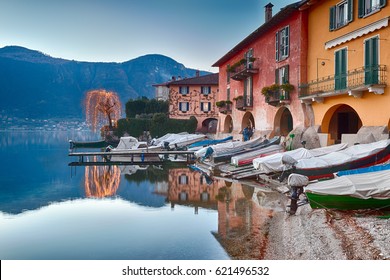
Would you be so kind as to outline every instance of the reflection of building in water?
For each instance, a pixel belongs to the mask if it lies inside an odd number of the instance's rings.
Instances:
[[[116,194],[120,183],[120,179],[121,173],[119,167],[114,165],[110,165],[106,166],[85,166],[85,192],[87,197],[95,197],[100,198],[108,196],[112,196]]]
[[[255,188],[235,183],[231,183],[225,184],[224,181],[219,181],[218,204],[218,233],[213,234],[233,259],[263,259],[268,240],[269,223],[272,216],[272,209],[266,208],[261,205],[265,195],[261,192],[255,192]]]
[[[168,199],[171,203],[173,208],[175,204],[186,205],[190,205],[195,206],[195,213],[197,213],[198,207],[217,209],[217,204],[216,197],[218,189],[216,182],[211,181],[202,174],[186,168],[169,169],[169,184]]]

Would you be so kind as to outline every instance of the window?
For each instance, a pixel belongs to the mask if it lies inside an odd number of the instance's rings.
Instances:
[[[378,84],[379,80],[379,76],[378,78],[379,72],[379,65],[378,42],[379,38],[378,37],[374,37],[370,39],[369,39],[364,42],[365,54],[365,59],[364,57],[365,65],[365,84],[367,85]]]
[[[179,109],[181,112],[185,112],[189,111],[189,102],[179,102]]]
[[[353,0],[345,0],[330,8],[330,22],[329,27],[331,31],[342,27],[346,25],[353,20]]]
[[[185,95],[189,93],[189,87],[187,86],[180,86],[179,89],[179,93]]]
[[[387,1],[385,0],[359,0],[358,3],[358,14],[359,18],[361,18],[374,12],[375,12],[385,6]]]
[[[284,84],[289,83],[289,66],[287,65],[285,66],[284,66],[275,70],[275,83],[278,84]]]
[[[188,178],[188,176],[184,174],[181,174],[178,178],[178,184],[183,185],[187,185],[189,181]]]
[[[346,89],[347,87],[347,49],[345,48],[335,52],[335,90]]]
[[[276,61],[279,61],[285,59],[289,56],[289,26],[286,26],[286,27],[277,32],[275,38],[275,55]]]
[[[245,53],[244,58],[246,62],[246,68],[248,69],[252,69],[253,67],[253,49],[250,49]]]
[[[205,95],[207,95],[211,93],[211,87],[209,86],[201,86],[201,93]]]
[[[211,111],[211,102],[201,102],[201,111],[203,112],[207,112]]]

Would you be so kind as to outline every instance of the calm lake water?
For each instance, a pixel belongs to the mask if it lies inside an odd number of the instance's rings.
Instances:
[[[0,156],[2,160],[0,171],[0,259],[85,259],[94,260],[125,259],[190,260],[241,258],[240,254],[254,258],[261,258],[262,247],[266,233],[261,230],[273,211],[266,206],[273,194],[236,183],[207,179],[201,174],[190,169],[185,165],[153,166],[84,166],[70,167],[69,163],[78,159],[68,157],[69,139],[94,140],[98,137],[87,132],[0,131]]]

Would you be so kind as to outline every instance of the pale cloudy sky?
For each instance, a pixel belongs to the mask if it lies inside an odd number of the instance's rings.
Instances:
[[[123,62],[147,54],[162,54],[170,57],[190,68],[218,72],[211,65],[248,35],[264,23],[264,6],[273,1],[265,0],[0,0],[0,47],[16,45],[43,52],[51,56],[90,62]],[[279,1],[274,0],[273,15],[283,7],[296,1],[287,0]]]

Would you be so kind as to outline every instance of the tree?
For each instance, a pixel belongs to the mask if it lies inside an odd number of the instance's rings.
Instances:
[[[107,119],[108,123],[108,126],[111,130],[113,127],[113,123],[117,121],[121,116],[121,103],[118,96],[115,92],[112,92],[101,89],[97,90],[94,90],[87,92],[85,101],[86,115],[86,120],[87,124],[91,125],[92,130],[96,131],[98,124],[103,123],[104,119]]]

